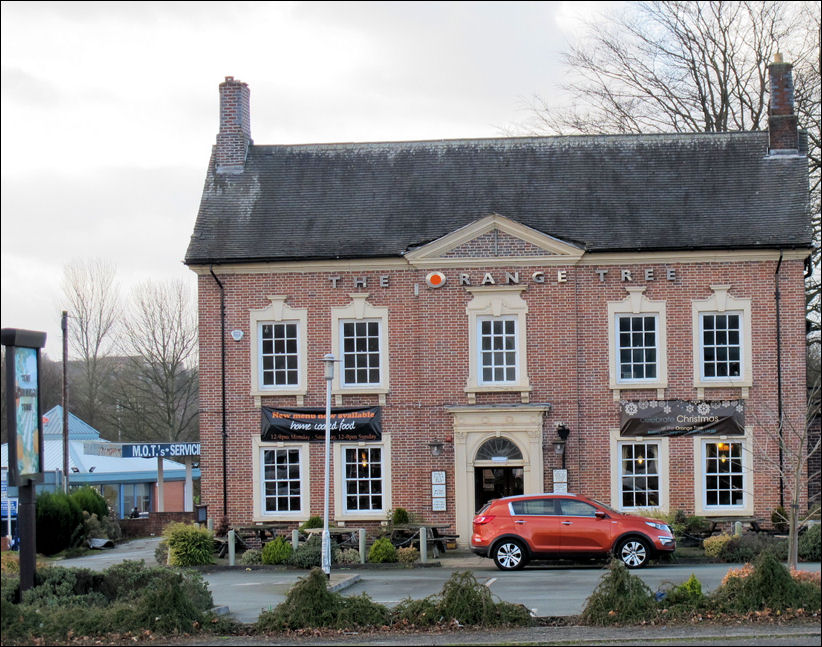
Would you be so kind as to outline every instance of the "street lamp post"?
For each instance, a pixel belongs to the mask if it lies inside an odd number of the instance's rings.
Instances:
[[[321,562],[322,569],[326,576],[330,578],[331,562],[331,551],[329,525],[329,496],[330,448],[330,424],[331,402],[331,387],[334,374],[334,365],[335,359],[334,355],[329,353],[323,357],[324,367],[324,377],[326,381],[326,404],[325,427],[325,465],[324,498],[323,531],[322,535]]]

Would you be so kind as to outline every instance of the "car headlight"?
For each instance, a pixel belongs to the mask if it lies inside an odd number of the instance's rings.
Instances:
[[[650,526],[656,529],[661,531],[670,533],[670,530],[666,524],[656,522],[646,521],[645,523]]]

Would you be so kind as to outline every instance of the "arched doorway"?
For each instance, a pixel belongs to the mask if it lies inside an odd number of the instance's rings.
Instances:
[[[487,440],[478,448],[474,462],[474,474],[475,512],[492,499],[522,494],[524,493],[524,462],[522,452],[511,440],[503,437],[495,437]]]
[[[513,468],[500,473],[505,492],[506,471],[510,476],[509,491],[515,491],[519,484],[516,477],[521,474],[522,482],[521,494],[544,492],[543,473],[543,418],[549,409],[548,405],[525,404],[508,406],[497,405],[453,407],[448,410],[454,415],[454,498],[455,522],[460,546],[465,547],[469,545],[472,529],[472,520],[478,508],[476,498],[477,474],[486,468]],[[487,442],[498,439],[504,440],[519,452],[519,459],[515,453],[505,456],[501,447]],[[489,480],[498,478],[492,471]]]

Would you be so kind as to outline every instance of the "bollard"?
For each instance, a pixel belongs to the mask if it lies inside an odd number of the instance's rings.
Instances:
[[[738,521],[737,521],[735,522],[734,523],[734,536],[740,536],[742,533],[742,522]]]
[[[420,559],[421,563],[427,563],[427,530],[424,526],[419,529],[420,545]]]
[[[299,545],[299,534],[300,534],[298,529],[293,529],[292,532],[292,539],[291,537],[292,547],[295,552],[298,549]]]
[[[359,543],[360,563],[365,565],[366,561],[366,531],[363,527],[358,530],[359,539]]]
[[[213,532],[214,528],[214,523],[213,518],[208,518],[207,521],[207,529],[212,532]]]
[[[229,531],[227,536],[228,546],[228,550],[229,566],[235,566],[235,532],[233,529]]]

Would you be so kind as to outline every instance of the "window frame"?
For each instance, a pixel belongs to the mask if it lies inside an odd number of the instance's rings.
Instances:
[[[351,319],[339,319],[340,357],[339,368],[341,389],[359,389],[364,388],[368,389],[379,387],[382,383],[382,337],[382,319],[367,318],[359,320]],[[345,376],[347,368],[345,364],[346,357],[362,354],[356,350],[350,353],[346,353],[345,346],[346,336],[344,330],[347,325],[357,326],[362,325],[376,324],[378,328],[376,336],[378,347],[376,354],[378,361],[378,377],[377,381],[359,382],[347,382]],[[369,340],[373,338],[370,331],[366,331],[365,339]],[[352,370],[356,371],[360,370],[373,371],[370,367],[363,369],[356,367]],[[373,355],[374,351],[366,350],[364,354]],[[355,331],[354,340],[360,338]]]
[[[342,396],[350,394],[378,394],[380,405],[386,405],[386,396],[390,389],[389,340],[389,310],[387,306],[376,306],[368,302],[369,293],[350,293],[351,301],[345,306],[331,308],[332,342],[332,353],[339,362],[335,368],[332,386],[336,406],[342,405]],[[343,382],[342,349],[343,342],[342,329],[344,322],[361,322],[364,321],[379,321],[379,339],[380,379],[379,383],[347,385]]]
[[[469,404],[476,404],[476,394],[482,392],[520,392],[521,403],[528,403],[532,389],[528,372],[527,337],[527,323],[528,305],[522,296],[525,286],[517,285],[505,285],[503,286],[482,286],[465,288],[473,297],[466,306],[468,325],[469,365],[465,390]],[[509,319],[515,321],[516,357],[516,377],[514,381],[496,382],[486,382],[482,381],[481,338],[481,321],[491,319]]]
[[[518,317],[511,315],[502,315],[498,317],[487,315],[483,315],[476,318],[478,345],[477,343],[478,383],[482,386],[504,386],[515,385],[519,383],[520,364],[519,359],[519,340],[520,334]],[[513,336],[514,342],[514,361],[513,365],[514,373],[514,379],[494,380],[485,380],[483,376],[486,366],[483,361],[483,356],[487,351],[483,347],[484,336],[482,332],[483,323],[489,323],[493,324],[498,321],[503,323],[510,322],[514,324]],[[503,364],[502,368],[507,371],[509,364]],[[512,351],[503,348],[500,352],[507,353]],[[502,337],[507,338],[509,333],[503,332]],[[499,368],[492,364],[490,369]],[[496,336],[492,330],[491,339]],[[492,347],[489,352],[496,352]]]
[[[702,436],[694,438],[694,462],[695,514],[699,516],[708,516],[718,514],[748,516],[753,515],[754,503],[752,489],[753,485],[752,456],[752,430],[748,427],[744,436]],[[708,445],[717,443],[739,443],[741,447],[740,455],[742,484],[740,489],[742,494],[742,500],[741,504],[717,505],[707,505],[707,474],[705,470],[706,450]]]
[[[310,515],[310,486],[311,482],[310,463],[310,443],[304,442],[262,441],[258,435],[252,439],[252,447],[253,515],[253,521],[306,521]],[[281,450],[297,449],[299,453],[300,479],[300,510],[282,511],[266,511],[264,452],[272,449]]]
[[[616,313],[614,321],[616,341],[616,370],[617,380],[620,384],[641,385],[657,382],[659,370],[659,317],[654,313]],[[643,372],[647,373],[648,367],[653,366],[655,375],[651,377],[622,377],[623,364],[622,353],[627,350],[632,354],[639,350],[645,353],[649,348],[653,350],[655,356],[652,363],[644,359],[640,362],[631,361],[629,366],[643,366]],[[654,321],[653,332],[654,342],[653,346],[636,346],[632,344],[628,346],[621,346],[621,340],[624,333],[632,338],[636,333],[644,336],[650,333],[645,327],[645,319]],[[633,320],[642,320],[643,328],[639,333],[633,329]],[[621,329],[623,320],[631,320],[630,329],[627,333]]]
[[[391,489],[391,434],[383,433],[381,441],[361,442],[337,442],[333,444],[334,476],[334,515],[335,521],[384,521],[388,514],[392,510]],[[351,510],[347,509],[346,495],[345,450],[352,448],[358,450],[379,448],[381,452],[382,507],[377,510]]]
[[[752,385],[752,358],[751,299],[734,297],[728,294],[731,284],[711,285],[712,295],[704,300],[692,300],[693,355],[693,383],[697,391],[697,399],[703,399],[705,388],[741,388],[743,398],[748,396],[748,390]],[[704,315],[726,315],[729,314],[740,314],[740,376],[704,377],[704,367],[703,320]]]
[[[668,387],[667,338],[667,301],[653,301],[644,296],[645,286],[630,286],[625,288],[629,295],[625,299],[615,302],[608,302],[607,310],[609,347],[609,375],[610,387],[614,392],[614,399],[619,400],[621,390],[657,389],[657,398],[664,398],[664,389]],[[618,338],[619,333],[618,324],[620,316],[652,316],[656,317],[656,351],[657,373],[656,378],[624,379],[620,377],[620,362]]]
[[[623,441],[618,444],[619,452],[617,458],[619,462],[618,470],[620,509],[625,510],[655,509],[659,507],[659,503],[661,499],[660,450],[659,442],[653,441],[645,441],[635,442]],[[636,472],[629,474],[625,472],[625,462],[624,451],[627,446],[633,449],[640,447],[645,448],[645,458],[643,462],[646,466],[644,475]],[[655,490],[650,489],[646,484],[645,490],[638,490],[635,486],[632,491],[634,495],[634,505],[625,505],[625,478],[636,480],[643,477],[647,479],[653,477],[657,478],[657,486]],[[656,492],[657,503],[641,505],[636,505],[636,494],[639,491],[643,492],[647,502],[650,492]],[[655,451],[654,461],[656,465],[656,470],[652,475],[647,471],[648,451],[651,446]],[[637,463],[636,451],[633,452],[632,462]]]
[[[611,505],[613,509],[621,511],[632,512],[640,509],[658,511],[667,514],[670,504],[670,437],[656,437],[652,438],[628,436],[620,436],[620,428],[610,428]],[[657,469],[659,492],[659,504],[655,506],[648,506],[640,508],[634,507],[629,508],[622,505],[622,447],[626,444],[657,444]]]
[[[307,390],[307,309],[290,307],[285,302],[288,297],[284,295],[271,295],[267,297],[271,303],[264,308],[249,310],[250,338],[251,395],[255,398],[255,406],[260,406],[260,398],[266,396],[292,395],[297,397],[297,405],[302,406]],[[268,324],[284,324],[295,323],[297,326],[298,380],[296,385],[263,385],[262,350],[262,326]]]

